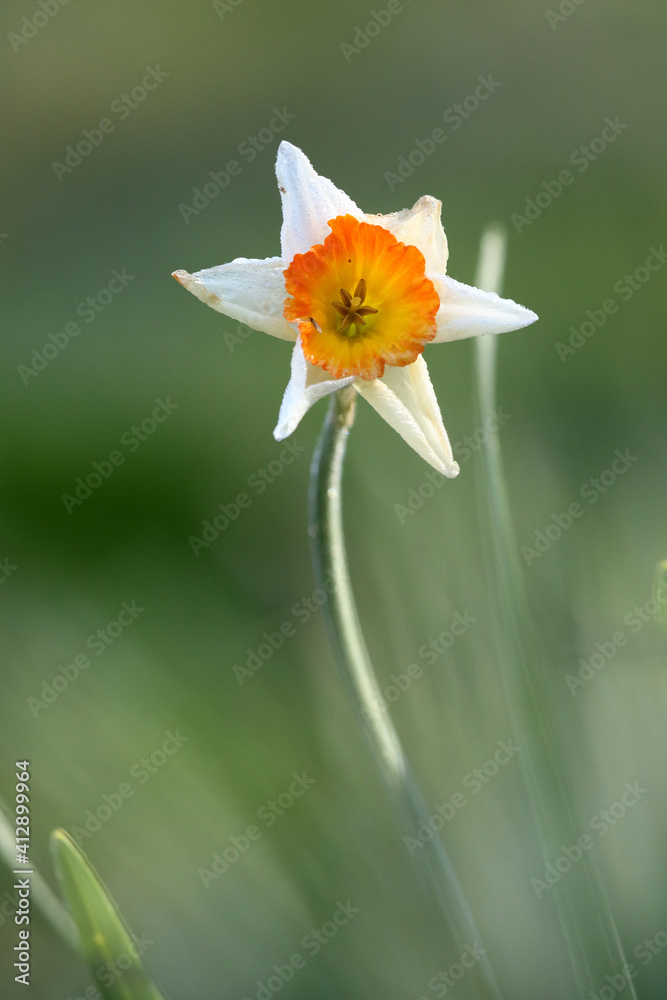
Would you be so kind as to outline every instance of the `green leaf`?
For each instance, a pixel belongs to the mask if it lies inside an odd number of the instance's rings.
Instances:
[[[162,996],[147,975],[140,961],[141,942],[127,929],[113,900],[86,857],[64,830],[58,829],[51,834],[51,846],[55,866],[68,907],[78,931],[82,952],[90,967],[98,989],[104,1000],[163,1000]]]

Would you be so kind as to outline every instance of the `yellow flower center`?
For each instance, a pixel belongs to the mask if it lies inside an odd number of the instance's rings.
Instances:
[[[359,221],[350,215],[335,217],[329,223],[331,234],[304,254],[297,254],[285,272],[287,297],[284,308],[285,319],[298,325],[305,357],[337,379],[352,375],[371,380],[382,376],[385,365],[404,366],[413,363],[436,332],[435,317],[441,303],[432,282],[425,276],[425,258],[416,247],[401,243],[385,228]]]

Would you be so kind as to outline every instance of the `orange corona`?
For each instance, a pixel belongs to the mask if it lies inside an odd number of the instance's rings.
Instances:
[[[288,296],[284,308],[285,319],[298,325],[305,357],[337,379],[349,376],[373,379],[383,376],[385,365],[402,367],[413,363],[436,334],[436,317],[440,301],[433,284],[426,276],[424,255],[415,247],[401,243],[383,226],[360,222],[350,214],[329,220],[331,231],[322,244],[315,245],[307,253],[296,255],[284,273]]]

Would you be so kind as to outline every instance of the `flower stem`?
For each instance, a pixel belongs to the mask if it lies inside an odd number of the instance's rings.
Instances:
[[[400,829],[415,839],[420,825],[428,821],[429,813],[388,711],[382,710],[384,703],[360,627],[347,563],[342,516],[342,478],[348,435],[354,420],[356,393],[351,386],[334,393],[311,466],[309,533],[311,537],[315,573],[319,587],[326,583],[330,595],[325,610],[330,639],[338,665],[352,698],[364,732],[391,796]],[[446,921],[452,942],[460,952],[467,944],[473,945],[480,940],[470,909],[441,840],[436,834],[413,858],[421,868],[421,875]],[[499,1000],[500,994],[488,961],[485,957],[477,964],[475,977],[469,972],[469,995],[485,1000]]]

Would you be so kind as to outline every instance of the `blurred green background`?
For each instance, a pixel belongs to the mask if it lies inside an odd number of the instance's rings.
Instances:
[[[15,759],[32,761],[32,858],[52,881],[47,834],[58,825],[72,832],[128,782],[133,792],[82,843],[134,930],[151,940],[144,962],[172,1000],[256,997],[259,986],[349,899],[359,911],[281,990],[289,998],[419,998],[443,966],[443,927],[429,907],[328,649],[321,615],[294,609],[314,593],[306,528],[307,468],[326,404],[310,411],[292,439],[305,450],[197,557],[188,540],[283,450],[271,437],[289,368],[289,347],[202,307],[170,278],[170,272],[279,253],[280,206],[273,170],[278,140],[288,138],[368,212],[395,212],[427,192],[442,200],[452,276],[472,284],[480,233],[495,218],[510,229],[505,293],[540,314],[539,325],[501,338],[498,399],[507,418],[500,431],[518,542],[528,546],[575,500],[585,513],[538,558],[521,560],[585,825],[636,780],[649,791],[594,847],[641,998],[663,998],[667,947],[632,956],[644,939],[666,942],[665,631],[652,606],[637,630],[624,620],[653,596],[655,566],[667,553],[665,442],[665,269],[640,274],[631,296],[620,290],[667,234],[664,3],[590,0],[580,5],[527,2],[406,2],[377,33],[364,29],[385,3],[244,0],[231,4],[73,0],[44,22],[36,0],[2,3],[2,200],[0,230],[3,299],[0,540],[3,673],[1,795],[12,801]],[[402,520],[395,509],[425,482],[425,464],[361,400],[346,472],[348,545],[361,616],[383,688],[415,661],[424,672],[390,709],[431,806],[450,799],[513,733],[499,679],[479,518],[479,454],[461,460],[461,474]],[[538,898],[529,881],[544,871],[519,766],[514,759],[466,803],[441,831],[472,906],[490,959],[507,997],[567,1000],[560,984],[565,957],[549,892]],[[476,431],[471,342],[460,342],[425,354],[452,443]],[[81,997],[92,978],[34,914],[32,998]],[[1,870],[1,995],[20,995],[12,967],[11,875]],[[262,838],[205,889],[200,872],[252,823]],[[519,233],[511,218],[568,167],[575,181]],[[225,189],[187,223],[181,207],[233,158],[243,166]],[[118,448],[126,460],[70,514],[62,498]],[[439,126],[448,139],[392,191],[386,176]],[[629,640],[573,694],[565,680],[621,629]],[[556,349],[611,297],[619,309],[564,362]],[[288,621],[296,631],[241,685],[234,669]],[[638,458],[592,505],[579,491],[611,466],[617,448]],[[457,612],[477,621],[430,665],[418,650],[448,627]],[[480,74],[501,84],[458,128],[442,116],[474,93]],[[86,642],[133,601],[144,610],[98,655]],[[607,117],[629,126],[582,171],[569,158],[602,134]],[[115,127],[68,173],[53,167],[105,117]],[[257,813],[304,772],[316,781],[270,824]],[[238,147],[269,126],[276,107],[295,117],[252,158]],[[51,702],[33,703],[80,653],[91,661]],[[34,375],[24,370],[72,321],[81,330]],[[134,276],[116,296],[101,295],[94,318],[78,305],[107,287],[113,270]],[[167,396],[177,408],[141,442],[132,433]],[[111,106],[142,83],[150,66],[166,74],[142,102]],[[185,739],[174,755],[160,753],[167,730]]]

